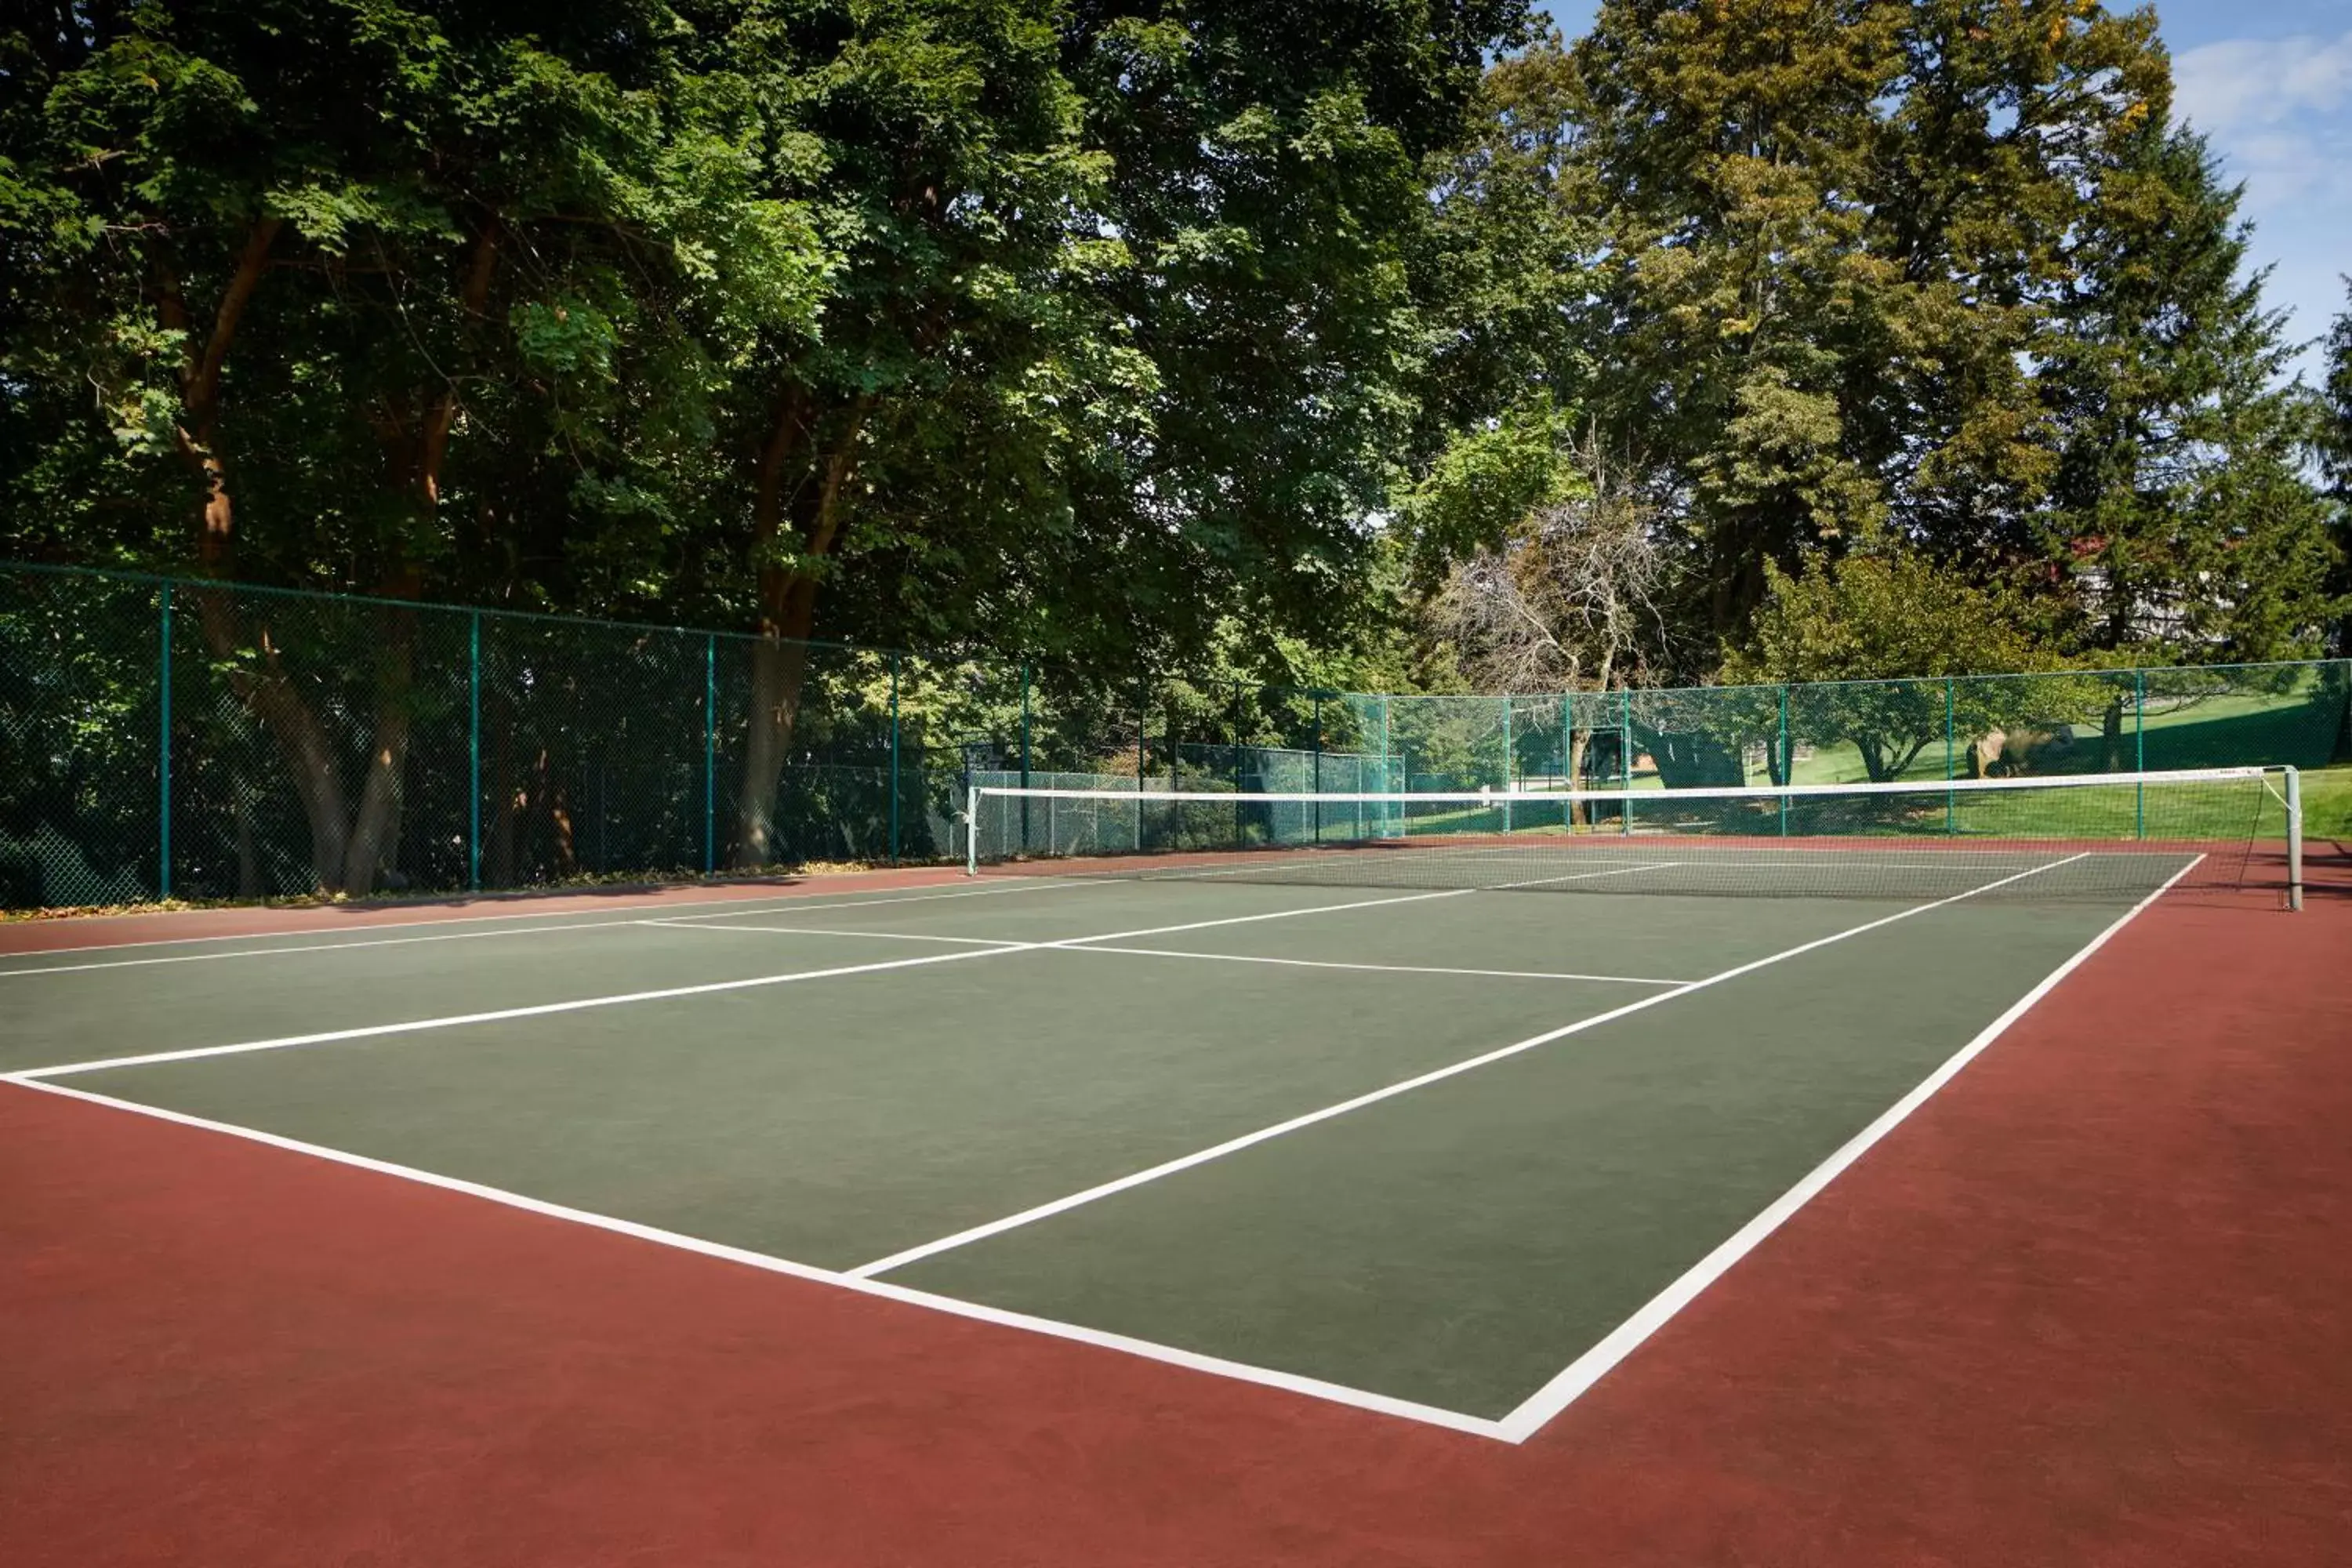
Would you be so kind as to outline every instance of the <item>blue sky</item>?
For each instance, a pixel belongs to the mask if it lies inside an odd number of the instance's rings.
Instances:
[[[2347,298],[2338,273],[2352,272],[2352,0],[2172,0],[2156,6],[2176,72],[2176,112],[2204,132],[2231,175],[2247,187],[2241,213],[2253,223],[2252,261],[2274,268],[2265,298],[2274,307],[2290,309],[2289,336],[2299,341],[2322,336]],[[1546,0],[1545,6],[1570,38],[1588,27],[1598,6],[1590,0]],[[2300,363],[2309,378],[2317,376],[2317,355],[2307,352]]]

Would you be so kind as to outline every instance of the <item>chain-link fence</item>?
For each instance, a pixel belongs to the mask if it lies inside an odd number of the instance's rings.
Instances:
[[[805,864],[952,860],[964,853],[966,794],[975,783],[1234,795],[1488,792],[1497,829],[1607,827],[1624,815],[1604,802],[1575,807],[1588,820],[1556,824],[1519,794],[2074,774],[2241,764],[2326,766],[2352,760],[2352,660],[1798,685],[1483,696],[1353,694],[1178,680],[1109,682],[1073,671],[691,631],[86,572],[0,568],[0,904],[13,908],[375,891],[453,891]],[[1408,830],[1403,811],[1353,805],[1200,801],[1064,820],[1059,809],[1002,827],[1008,840],[1053,853],[1077,834],[1151,851],[1193,841],[1307,843]],[[2307,793],[2321,835],[2352,826],[2352,775]]]

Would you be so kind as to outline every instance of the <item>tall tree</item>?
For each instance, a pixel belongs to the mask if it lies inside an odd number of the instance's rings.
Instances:
[[[755,653],[735,853],[747,865],[765,858],[774,778],[791,747],[809,635],[825,601],[911,596],[929,640],[984,633],[1077,675],[1126,682],[1147,662],[1202,654],[1225,618],[1293,633],[1328,633],[1364,559],[1363,517],[1381,499],[1404,420],[1413,323],[1400,250],[1424,216],[1415,161],[1459,131],[1485,47],[1510,37],[1524,7],[1503,0],[1318,5],[1278,18],[1251,4],[1029,6],[982,0],[922,0],[782,20],[748,8],[721,51],[772,83],[773,112],[824,149],[816,193],[842,256],[820,331],[766,337],[737,379],[736,409],[755,418],[743,443],[762,647]]]
[[[1097,5],[1071,0],[606,0],[488,8],[436,0],[267,0],[255,6],[59,7],[5,38],[0,165],[0,449],[30,489],[5,528],[11,552],[173,566],[306,586],[732,620],[770,635],[729,686],[740,699],[736,858],[767,858],[776,774],[791,755],[809,632],[1014,650],[1107,682],[1204,649],[1221,625],[1255,626],[1267,658],[1284,637],[1319,638],[1359,609],[1369,530],[1408,427],[1418,335],[1403,252],[1428,216],[1416,169],[1460,131],[1486,53],[1519,38],[1525,0],[1329,0],[1278,15],[1240,0]],[[311,821],[319,884],[364,889],[397,832],[413,628],[396,607],[380,616],[363,765],[330,753],[295,672],[220,599],[206,631],[283,751]]]
[[[2320,451],[2333,507],[2337,565],[2330,586],[2344,605],[2336,631],[2336,653],[2352,658],[2352,304],[2333,319],[2326,340],[2323,384],[2319,391]],[[2352,279],[2345,279],[2347,297],[2352,297]]]
[[[2176,658],[2254,660],[2308,655],[2322,647],[2339,611],[2329,581],[2338,563],[2326,501],[2305,477],[2310,452],[2321,435],[2310,397],[2283,378],[2296,346],[2284,339],[2284,315],[2262,304],[2263,273],[2246,268],[2247,228],[2237,216],[2240,189],[2224,184],[2203,139],[2190,131],[2151,129],[2106,180],[2106,195],[2075,237],[2074,278],[2047,342],[2042,383],[2063,433],[2052,507],[2043,520],[2065,612],[2079,640],[2100,648],[2140,646]]]
[[[2119,17],[2076,0],[1612,0],[1575,53],[1585,132],[1609,232],[1603,264],[1609,346],[1591,406],[1609,426],[1647,441],[1675,474],[1694,562],[1692,617],[1718,636],[1736,629],[1763,593],[1766,561],[1791,565],[1807,548],[1853,540],[1878,523],[1952,549],[2019,535],[2048,478],[2048,428],[2027,376],[2048,292],[2108,144],[2163,109],[2167,76],[2149,13]]]
[[[356,765],[330,733],[320,679],[289,662],[303,637],[225,593],[198,594],[194,607],[210,657],[278,744],[310,827],[312,869],[320,888],[365,892],[396,835],[412,721],[415,617],[396,605],[434,589],[488,598],[475,561],[504,549],[499,488],[478,476],[530,461],[535,441],[563,432],[567,395],[611,377],[610,322],[637,271],[674,271],[677,254],[726,233],[667,154],[694,136],[668,134],[652,87],[663,76],[662,11],[624,0],[503,20],[541,24],[541,34],[438,22],[430,9],[383,0],[280,0],[277,5],[59,12],[54,34],[16,36],[23,66],[6,107],[13,217],[0,239],[17,275],[7,361],[13,437],[58,483],[28,529],[35,550],[196,569],[205,574],[358,589],[396,602],[377,615],[362,703],[373,715]],[[772,222],[760,237],[780,310],[806,318],[813,305],[805,227]]]

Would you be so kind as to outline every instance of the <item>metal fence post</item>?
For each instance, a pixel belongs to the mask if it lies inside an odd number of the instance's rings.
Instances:
[[[900,858],[900,768],[899,654],[893,650],[889,664],[889,713],[890,717],[888,795],[888,859],[895,867]]]
[[[1237,679],[1234,684],[1230,735],[1231,739],[1230,761],[1234,792],[1237,795],[1243,793],[1244,784],[1241,737],[1244,732],[1244,687]],[[1241,807],[1236,804],[1234,837],[1237,846],[1242,837]]]
[[[1323,723],[1322,720],[1324,694],[1318,689],[1314,696],[1312,742],[1312,790],[1317,797],[1313,809],[1313,839],[1319,844],[1322,829],[1323,755]]]
[[[480,719],[481,677],[481,615],[478,609],[469,616],[469,887],[478,892],[481,885],[481,742]]]
[[[172,849],[172,782],[171,778],[173,661],[172,655],[173,616],[172,585],[167,580],[160,587],[159,686],[160,726],[159,774],[159,864],[158,898],[163,901],[171,899]]]
[[[1393,794],[1397,792],[1396,776],[1391,748],[1390,696],[1383,692],[1380,696],[1380,721],[1382,793]],[[1390,824],[1390,811],[1384,807],[1381,813],[1381,837],[1387,837]],[[1402,815],[1401,806],[1396,813],[1400,826],[1400,837]]]
[[[1020,808],[1021,848],[1024,854],[1030,849],[1031,804],[1026,793],[1032,784],[1031,723],[1031,694],[1029,665],[1025,659],[1019,666],[1020,695],[1020,782],[1024,793]]]
[[[1789,807],[1790,797],[1788,792],[1793,785],[1793,747],[1790,733],[1789,711],[1790,706],[1790,686],[1782,683],[1778,692],[1778,731],[1775,742],[1779,763],[1779,781],[1781,790],[1779,800],[1780,836],[1789,837]]]
[[[1507,692],[1502,697],[1503,777],[1504,796],[1503,812],[1503,826],[1506,835],[1513,830],[1513,807],[1512,795],[1515,768],[1512,727],[1512,699]]]
[[[715,773],[716,634],[706,634],[706,678],[704,701],[705,779],[704,871],[706,876],[715,873]]]
[[[2146,767],[2145,748],[2146,686],[2144,668],[2134,668],[2135,704],[2135,773],[2144,772]],[[2145,783],[2136,784],[2136,837],[2145,839]]]
[[[1621,778],[1624,798],[1621,805],[1622,832],[1629,837],[1633,831],[1632,782],[1633,742],[1630,687],[1621,689]]]
[[[1138,727],[1136,745],[1136,787],[1139,796],[1135,819],[1135,848],[1139,853],[1145,847],[1145,805],[1141,796],[1148,786],[1147,756],[1150,692],[1150,684],[1145,680],[1139,685]]]
[[[1946,779],[1948,786],[1955,778],[1956,698],[1955,679],[1948,675],[1945,681],[1946,690]],[[1948,787],[1947,797],[1947,835],[1956,834],[1957,791]]]

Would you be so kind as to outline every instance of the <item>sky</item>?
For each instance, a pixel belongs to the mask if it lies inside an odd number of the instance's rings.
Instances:
[[[2264,298],[2272,307],[2291,311],[2286,335],[2293,341],[2320,338],[2347,302],[2341,273],[2352,273],[2352,0],[2165,0],[2155,6],[2174,63],[2177,114],[2205,133],[2229,176],[2246,187],[2241,214],[2254,225],[2250,260],[2273,269]],[[1589,26],[1598,5],[1591,0],[1547,0],[1543,6],[1571,39]],[[2320,376],[2318,354],[2307,349],[2295,365],[2311,381]]]

